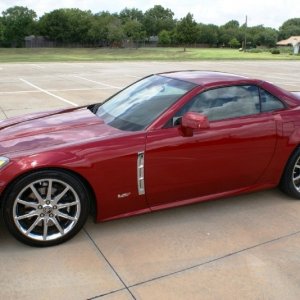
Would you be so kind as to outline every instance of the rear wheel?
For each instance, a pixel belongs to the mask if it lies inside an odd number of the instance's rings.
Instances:
[[[287,164],[281,180],[280,185],[281,190],[290,196],[291,196],[300,200],[300,148],[297,148],[290,158]]]
[[[5,222],[9,230],[17,239],[26,244],[33,246],[38,246],[43,247],[56,245],[66,241],[73,237],[83,226],[87,218],[89,210],[89,200],[88,193],[83,183],[76,177],[68,173],[60,171],[39,171],[30,174],[18,180],[9,188],[3,210]]]

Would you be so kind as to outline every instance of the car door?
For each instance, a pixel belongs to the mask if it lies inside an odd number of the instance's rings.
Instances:
[[[147,134],[145,161],[145,179],[147,200],[152,207],[178,201],[183,201],[212,194],[217,194],[240,189],[254,185],[267,167],[271,160],[276,146],[277,132],[275,114],[271,111],[261,113],[261,106],[258,86],[232,86],[206,91],[198,95],[181,108],[175,115],[173,121],[188,111],[195,111],[207,115],[211,126],[206,129],[197,129],[191,137],[183,136],[179,126],[171,126],[154,130]]]

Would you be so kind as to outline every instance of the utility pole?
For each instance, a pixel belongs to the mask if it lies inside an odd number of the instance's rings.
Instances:
[[[246,17],[245,27],[244,42],[244,52],[246,52],[247,44],[247,14]]]

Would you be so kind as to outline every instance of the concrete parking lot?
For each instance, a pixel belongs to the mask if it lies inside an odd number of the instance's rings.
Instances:
[[[209,202],[94,225],[91,218],[82,231],[72,240],[62,245],[45,249],[33,248],[23,245],[10,236],[0,220],[0,299],[180,299],[300,299],[300,202],[289,198],[276,189]],[[265,79],[291,91],[300,91],[300,62],[236,61],[214,62],[144,62],[0,64],[0,119],[43,110],[83,105],[101,101],[125,86],[148,74],[165,71],[194,69],[223,71]]]

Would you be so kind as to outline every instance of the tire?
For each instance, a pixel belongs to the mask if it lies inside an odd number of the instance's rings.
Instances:
[[[285,193],[290,196],[296,199],[300,200],[300,148],[297,148],[293,154],[291,156],[288,161],[281,179],[280,185],[280,189]]]
[[[8,229],[13,236],[20,241],[30,246],[43,247],[58,245],[70,239],[78,233],[85,223],[88,216],[90,205],[89,193],[85,186],[76,176],[64,171],[45,170],[35,172],[24,176],[13,183],[5,194],[6,195],[3,207],[3,218]]]

